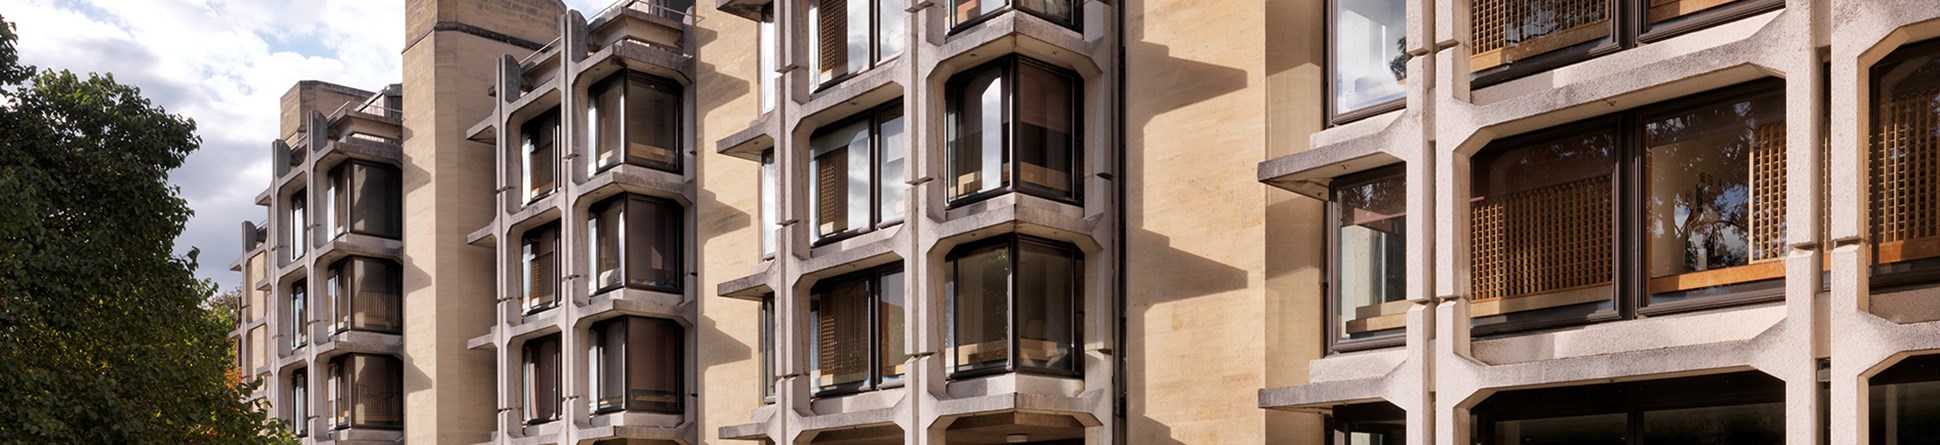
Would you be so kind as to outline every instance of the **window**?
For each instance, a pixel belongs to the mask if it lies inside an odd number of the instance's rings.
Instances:
[[[394,167],[361,160],[350,160],[342,163],[332,169],[329,176],[329,192],[331,203],[326,209],[326,225],[330,227],[332,239],[348,233],[377,236],[395,239],[401,237],[401,199],[398,170]]]
[[[1472,44],[1470,66],[1479,86],[1545,70],[1707,26],[1781,8],[1784,2],[1777,0],[1471,0],[1470,13]],[[1632,19],[1624,11],[1644,8],[1643,20]]]
[[[1784,116],[1782,88],[1772,82],[1757,83],[1493,144],[1472,159],[1472,312],[1479,318],[1533,310],[1591,319],[1696,307],[1682,302],[1704,299],[1773,297],[1782,294],[1782,267],[1775,261],[1784,253]],[[1525,314],[1477,320],[1479,326],[1538,316]],[[1641,270],[1641,282],[1619,282],[1620,270]]]
[[[1407,57],[1406,52],[1406,3],[1399,0],[1329,0],[1332,25],[1332,43],[1328,49],[1331,66],[1331,95],[1334,120],[1338,122],[1399,108],[1406,94]]]
[[[562,398],[560,383],[561,378],[560,355],[560,338],[557,334],[527,341],[522,347],[522,353],[524,397],[524,420],[528,425],[548,422],[559,419],[561,413],[560,406]]]
[[[1346,445],[1406,445],[1406,436],[1405,411],[1391,403],[1383,402],[1372,402],[1359,404],[1336,406],[1326,420],[1332,435],[1332,443]]]
[[[900,384],[907,371],[904,349],[904,275],[899,263],[892,265],[824,280],[812,287],[810,305],[810,324],[815,331],[810,354],[815,362],[810,374],[818,396],[859,391]]]
[[[403,426],[402,379],[400,363],[396,358],[369,354],[354,353],[337,357],[330,362],[330,387],[331,425],[333,429],[360,428],[398,429]]]
[[[677,293],[681,291],[683,269],[682,208],[671,200],[628,194],[623,194],[595,204],[590,208],[592,216],[589,220],[590,263],[593,273],[592,292],[599,293],[624,287]]]
[[[528,202],[535,200],[552,192],[556,187],[556,163],[558,156],[555,151],[559,127],[559,110],[555,108],[526,122],[521,129],[523,164],[526,168],[522,189]]]
[[[595,84],[589,91],[591,102],[589,109],[590,134],[594,157],[592,165],[595,173],[624,163],[676,173],[680,172],[681,144],[683,121],[682,88],[670,81],[639,73],[622,72]]]
[[[774,109],[779,94],[778,49],[774,8],[774,3],[763,4],[760,13],[760,22],[758,30],[758,77],[760,81],[760,91],[759,96],[761,111],[766,112]]]
[[[1720,443],[1780,443],[1784,441],[1784,382],[1755,371],[1726,374],[1621,383],[1507,391],[1490,396],[1470,411],[1474,414],[1473,443],[1480,445],[1541,444],[1630,445]]]
[[[595,412],[638,411],[665,413],[680,413],[682,408],[683,328],[673,320],[632,316],[625,316],[595,324],[591,331],[593,346],[590,355],[590,382],[594,387],[595,401],[593,408]]]
[[[289,197],[288,217],[289,225],[286,229],[287,237],[288,259],[294,261],[302,258],[310,241],[309,232],[309,222],[307,218],[307,194],[305,190],[298,190]]]
[[[1929,442],[1940,435],[1940,398],[1940,355],[1924,355],[1907,358],[1869,379],[1869,434],[1871,443],[1880,444]]]
[[[307,345],[308,336],[307,292],[306,283],[302,281],[296,281],[290,286],[289,295],[289,321],[288,326],[292,349],[303,347]]]
[[[309,407],[307,370],[299,369],[292,374],[290,385],[290,401],[289,405],[290,415],[288,421],[292,430],[297,437],[308,437],[308,411]]]
[[[779,225],[779,173],[773,148],[762,153],[759,196],[760,202],[760,223],[759,228],[761,253],[764,258],[776,254],[776,238]]]
[[[820,129],[811,138],[811,186],[815,197],[810,203],[816,242],[829,241],[873,230],[877,223],[900,220],[903,216],[906,187],[904,180],[904,122],[900,103],[892,103],[857,118]]]
[[[953,28],[959,28],[979,22],[983,19],[1013,7],[1057,24],[1073,28],[1079,26],[1076,6],[1079,2],[1072,0],[1018,0],[1015,6],[1004,0],[951,0],[952,8],[951,18]]]
[[[351,330],[390,333],[401,333],[401,278],[399,268],[390,261],[372,258],[352,256],[336,262],[328,270],[328,298],[332,306],[330,326],[332,335]]]
[[[778,379],[775,372],[776,338],[775,295],[770,293],[763,296],[760,306],[760,330],[759,334],[761,395],[765,403],[773,403],[777,390]]]
[[[1335,320],[1333,325],[1336,345],[1360,340],[1396,336],[1405,327],[1408,304],[1405,293],[1406,267],[1406,187],[1405,167],[1397,165],[1337,179],[1331,190],[1331,236],[1332,275],[1327,287],[1332,292]]]
[[[956,375],[1017,371],[1070,375],[1080,373],[1081,359],[1076,353],[1082,337],[1081,255],[1075,246],[1019,235],[1013,235],[955,248],[946,259],[945,305],[947,313],[946,343],[947,369]]]
[[[1940,115],[1934,112],[1933,104],[1940,99],[1940,41],[1911,46],[1895,51],[1873,68],[1871,147],[1868,152],[1870,197],[1869,214],[1873,269],[1872,287],[1882,289],[1932,283],[1940,275],[1940,191]]]
[[[948,195],[952,203],[965,202],[1009,191],[1017,178],[1016,189],[1041,197],[1077,203],[1081,181],[1078,100],[1082,87],[1076,75],[1021,56],[1010,56],[954,76],[947,86],[950,155]]]
[[[556,306],[559,300],[558,290],[560,281],[559,270],[559,260],[556,254],[559,237],[558,223],[551,223],[526,231],[521,240],[525,306],[528,313]]]
[[[816,44],[810,48],[816,85],[829,85],[892,58],[901,52],[907,39],[905,19],[907,15],[900,0],[815,0],[809,4],[809,28],[816,31]]]

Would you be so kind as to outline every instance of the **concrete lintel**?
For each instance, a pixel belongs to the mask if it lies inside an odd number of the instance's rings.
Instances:
[[[1285,387],[1261,389],[1258,393],[1259,407],[1267,409],[1294,411],[1319,411],[1333,405],[1364,402],[1384,399],[1389,378],[1381,377],[1313,383]]]
[[[769,285],[772,268],[774,261],[763,261],[757,267],[757,271],[749,275],[718,283],[716,295],[726,297],[757,301],[761,299],[763,295],[774,291]]]

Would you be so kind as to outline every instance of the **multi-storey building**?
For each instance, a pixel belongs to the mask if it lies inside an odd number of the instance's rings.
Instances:
[[[286,95],[268,223],[244,226],[246,296],[235,337],[243,375],[264,378],[263,397],[310,443],[725,443],[862,444],[1133,443],[1914,443],[1931,436],[1940,370],[1940,305],[1934,304],[1940,224],[1940,6],[1926,3],[1774,0],[1272,0],[1222,2],[987,0],[622,0],[600,11],[573,11],[552,0],[408,0],[403,83],[376,93],[306,81]]]

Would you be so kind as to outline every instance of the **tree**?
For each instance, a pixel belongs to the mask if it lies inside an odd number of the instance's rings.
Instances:
[[[201,143],[192,120],[169,113],[142,97],[138,88],[117,83],[112,76],[45,70],[19,64],[14,27],[0,18],[0,198],[0,329],[0,420],[0,443],[282,443],[290,436],[268,417],[266,405],[243,400],[257,385],[225,375],[233,367],[226,332],[233,328],[207,301],[216,287],[194,277],[198,251],[175,257],[170,248],[192,212],[165,179]]]

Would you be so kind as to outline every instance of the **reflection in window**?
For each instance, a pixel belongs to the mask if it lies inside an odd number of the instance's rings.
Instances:
[[[589,208],[591,215],[588,222],[590,266],[593,276],[590,289],[596,293],[625,287],[666,292],[680,292],[682,288],[683,258],[682,229],[683,213],[679,205],[667,199],[628,194],[623,194],[594,204]]]
[[[302,258],[310,242],[310,229],[307,217],[307,194],[305,190],[298,190],[289,197],[288,224],[284,231],[287,235],[285,240],[288,253],[288,260],[296,260]]]
[[[1869,382],[1868,433],[1872,444],[1910,443],[1929,443],[1940,436],[1940,355],[1922,355],[1908,358],[1872,377]]]
[[[1594,0],[1474,0],[1471,10],[1473,45],[1470,66],[1475,73],[1482,73],[1545,54],[1588,44],[1608,42],[1614,27],[1611,19],[1614,2]]]
[[[1477,317],[1518,311],[1596,302],[1606,307],[1611,300],[1613,216],[1612,183],[1617,151],[1614,134],[1604,128],[1541,137],[1478,153],[1473,162],[1471,218],[1473,312]]]
[[[884,267],[828,279],[817,283],[811,291],[810,320],[815,340],[809,352],[815,363],[810,372],[816,393],[823,394],[865,390],[898,383],[907,372],[906,356],[904,352],[903,275],[900,263]]]
[[[1401,99],[1406,95],[1405,81],[1407,72],[1406,39],[1406,3],[1399,0],[1333,0],[1330,4],[1334,18],[1332,57],[1334,114],[1340,115]]]
[[[1074,0],[1017,0],[1016,7],[1055,23],[1070,27],[1078,26],[1075,5],[1078,3]],[[1004,0],[952,0],[953,7],[951,17],[953,27],[967,24],[1004,9],[1010,5]]]
[[[1333,187],[1332,199],[1336,209],[1333,234],[1336,275],[1332,281],[1338,317],[1337,341],[1398,334],[1405,323],[1407,304],[1405,295],[1406,261],[1405,169],[1395,166],[1371,172],[1364,176],[1344,178]]]
[[[765,403],[773,403],[777,390],[778,379],[775,372],[776,338],[775,295],[770,293],[763,296],[760,306],[760,331],[759,346],[761,394]]]
[[[292,348],[299,348],[307,345],[308,334],[307,293],[307,287],[305,281],[295,281],[289,288],[289,305],[288,334],[291,340]]]
[[[776,252],[776,239],[779,222],[779,183],[778,169],[773,148],[764,151],[761,157],[760,190],[760,224],[757,228],[760,235],[760,244],[761,252],[764,257],[772,255]]]
[[[597,172],[624,163],[678,173],[680,168],[681,129],[683,125],[681,87],[670,81],[639,73],[623,72],[595,84],[588,93],[592,100],[589,112],[591,144],[594,157],[592,167]]]
[[[299,369],[294,372],[290,382],[290,399],[289,408],[290,416],[287,420],[296,437],[307,437],[309,431],[308,424],[309,403],[308,392],[308,379],[307,370]]]
[[[336,262],[327,271],[327,297],[332,309],[329,326],[332,334],[353,330],[388,333],[398,333],[402,330],[401,307],[401,275],[395,263],[381,259],[352,256]]]
[[[1646,3],[1645,16],[1648,30],[1680,22],[1686,18],[1701,13],[1719,10],[1723,7],[1741,3],[1751,3],[1759,0],[1651,0]]]
[[[550,193],[556,186],[555,176],[557,155],[555,149],[559,127],[559,112],[556,108],[527,121],[521,129],[523,164],[527,169],[523,178],[523,188],[526,200],[530,201]]]
[[[1692,377],[1566,387],[1504,391],[1491,396],[1471,410],[1474,417],[1474,443],[1481,445],[1562,444],[1764,444],[1784,442],[1784,382],[1755,371]]]
[[[555,306],[559,300],[558,290],[560,281],[559,270],[559,260],[556,255],[559,239],[558,223],[549,224],[529,230],[521,237],[521,261],[523,268],[523,277],[525,307],[527,311],[541,310]]]
[[[1074,354],[1081,339],[1082,310],[1080,303],[1081,255],[1074,246],[1023,236],[1009,236],[954,249],[946,260],[945,306],[949,325],[946,329],[947,368],[955,374],[1025,370],[1058,374],[1077,374],[1081,358]]]
[[[817,131],[810,140],[811,186],[815,197],[809,203],[813,222],[815,240],[820,241],[869,231],[878,223],[900,219],[903,215],[903,198],[907,186],[904,182],[903,117],[900,103],[892,103],[847,122],[835,124]]]
[[[330,363],[330,424],[333,429],[358,428],[374,428],[393,429],[400,428],[403,423],[402,369],[397,358],[368,354],[356,353],[336,357]]]
[[[593,405],[595,412],[634,411],[665,413],[679,413],[682,407],[683,331],[679,323],[669,319],[625,316],[595,324],[591,330],[593,346],[589,354],[589,381],[594,387],[595,401]]]
[[[396,167],[360,160],[350,160],[331,169],[329,192],[331,203],[326,209],[326,225],[330,227],[332,238],[349,233],[354,233],[396,239],[402,235],[400,173]]]
[[[522,361],[524,421],[528,424],[548,422],[559,419],[561,396],[560,338],[557,334],[526,341],[522,347]]]
[[[954,201],[984,197],[1011,187],[1046,198],[1074,201],[1079,198],[1080,175],[1078,97],[1082,87],[1075,75],[1023,57],[1010,56],[955,76],[948,84],[949,164],[948,197]]]
[[[774,3],[770,2],[762,6],[758,31],[758,65],[760,84],[759,100],[762,112],[766,112],[774,109],[780,92],[779,88],[778,55],[779,49],[776,36],[776,27],[774,9]]]
[[[862,71],[893,57],[901,52],[907,39],[905,21],[908,14],[897,0],[816,0],[810,4],[809,25],[816,33],[816,44],[810,47],[816,85],[825,84]]]
[[[1406,445],[1406,434],[1405,411],[1390,403],[1383,402],[1335,406],[1328,421],[1333,437],[1333,443],[1344,445]]]
[[[1648,118],[1644,121],[1645,167],[1644,227],[1650,303],[1662,303],[1729,292],[1731,285],[1783,276],[1784,232],[1784,111],[1782,95],[1774,93],[1715,103]]]
[[[1868,152],[1870,197],[1870,234],[1874,267],[1871,285],[1883,287],[1932,282],[1933,271],[1940,271],[1940,204],[1940,155],[1940,113],[1935,112],[1934,103],[1940,103],[1940,43],[1923,43],[1895,51],[1873,69],[1871,146]]]

